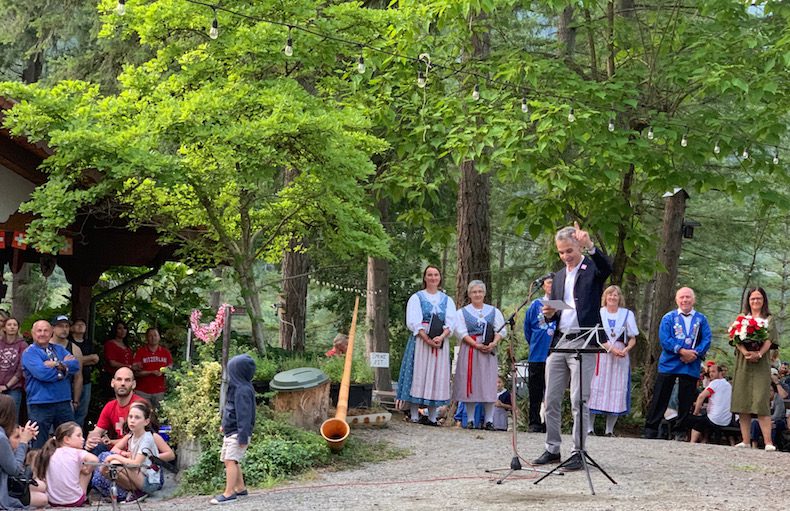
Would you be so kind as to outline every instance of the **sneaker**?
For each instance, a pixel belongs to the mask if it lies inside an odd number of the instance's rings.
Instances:
[[[743,442],[741,442],[737,444],[733,447],[740,448],[747,448],[751,447],[747,444]]]
[[[214,505],[235,502],[237,501],[237,496],[235,493],[228,497],[223,494],[219,494],[209,501],[209,503]]]
[[[777,448],[773,445],[770,444],[766,444],[764,450],[767,452],[772,452],[777,450]]]
[[[236,492],[236,496],[239,497],[245,497],[249,495],[248,490],[246,487],[244,490],[238,491]]]
[[[145,500],[148,496],[148,494],[139,490],[136,490],[128,493],[126,499],[120,503],[123,504],[127,504],[137,502],[141,502]]]
[[[553,463],[558,463],[561,461],[561,457],[560,453],[553,454],[548,452],[549,451],[545,451],[542,455],[536,459],[532,461],[532,464],[537,465],[543,465]]]
[[[475,429],[474,422],[472,421],[468,421],[466,427],[465,425],[465,429],[470,430],[471,430]]]

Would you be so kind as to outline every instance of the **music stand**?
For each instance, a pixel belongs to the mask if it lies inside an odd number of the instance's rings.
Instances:
[[[513,421],[512,442],[512,455],[510,466],[505,468],[485,469],[486,473],[506,472],[507,473],[495,482],[500,485],[516,471],[527,470],[534,472],[544,473],[544,478],[552,473],[549,471],[532,467],[523,469],[517,449],[518,412],[516,403],[517,397],[516,389],[517,371],[513,346],[514,341],[509,343],[508,349],[511,366],[511,388],[512,392],[511,397],[512,404],[511,409],[511,416]],[[534,282],[530,287],[527,299],[518,307],[497,331],[497,333],[503,329],[505,325],[510,325],[512,330],[515,326],[515,317],[519,311],[529,303],[532,299]],[[561,472],[553,475],[565,475]]]
[[[143,465],[135,464],[127,464],[111,462],[89,462],[85,461],[81,464],[88,466],[107,468],[109,477],[111,482],[110,491],[110,503],[113,511],[120,511],[118,496],[118,484],[117,486],[118,472],[121,470],[125,470],[129,468],[141,468]],[[143,511],[139,501],[135,501],[139,510]],[[101,505],[101,500],[97,508]]]
[[[572,353],[579,362],[578,373],[579,401],[579,435],[578,450],[574,450],[568,458],[546,474],[534,482],[536,485],[553,473],[561,469],[578,455],[583,469],[585,472],[592,495],[596,495],[592,482],[589,465],[596,468],[614,484],[618,484],[587,452],[585,448],[585,441],[584,406],[586,402],[583,397],[583,353],[600,353],[606,351],[598,340],[596,335],[598,331],[605,331],[599,324],[594,327],[581,328],[579,333],[574,333],[573,339],[567,340],[568,333],[564,333],[555,347],[549,350],[553,353]],[[573,342],[587,336],[582,343],[571,346]],[[595,340],[594,344],[591,348],[590,343]]]

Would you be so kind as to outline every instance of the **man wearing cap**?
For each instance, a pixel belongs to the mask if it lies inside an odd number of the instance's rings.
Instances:
[[[53,320],[53,334],[50,343],[59,345],[64,348],[79,361],[82,357],[82,353],[81,349],[69,340],[70,328],[71,324],[67,315],[58,315]],[[80,401],[82,396],[83,380],[82,370],[70,376],[72,388],[72,406],[74,410],[76,419],[76,412],[80,407]]]
[[[80,371],[79,361],[61,346],[50,342],[53,334],[53,326],[44,320],[34,322],[31,332],[33,342],[22,355],[22,361],[27,398],[28,416],[31,421],[37,422],[41,433],[33,443],[33,448],[41,448],[47,439],[50,428],[56,428],[61,424],[73,420],[72,396],[70,376]],[[57,324],[61,320],[54,318],[51,324]]]

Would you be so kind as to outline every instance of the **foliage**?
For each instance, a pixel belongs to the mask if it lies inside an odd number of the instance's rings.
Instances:
[[[259,381],[269,381],[277,374],[279,370],[277,361],[274,360],[268,357],[263,357],[254,352],[249,354],[255,362],[256,366],[256,371],[254,376],[254,380]]]
[[[374,383],[374,372],[363,355],[359,354],[355,354],[352,358],[352,365],[350,379],[351,383],[362,384]],[[344,370],[345,362],[345,356],[336,356],[332,357],[327,357],[320,363],[320,367],[329,377],[332,382],[341,382]]]
[[[216,440],[221,421],[221,415],[218,408],[221,377],[221,365],[214,361],[202,361],[194,365],[185,364],[181,368],[167,371],[170,391],[162,403],[163,416],[172,428],[174,436],[178,442],[190,438],[197,439],[209,444],[211,439]]]
[[[393,448],[384,442],[362,441],[351,436],[340,453],[334,454],[327,448],[325,440],[319,435],[290,425],[280,417],[272,417],[265,411],[261,411],[253,436],[242,464],[246,484],[252,487],[269,486],[284,479],[292,477],[308,470],[327,466],[341,468],[356,466],[363,462],[372,462],[398,458],[407,455],[405,451]],[[187,470],[183,475],[179,492],[185,494],[211,494],[225,486],[224,466],[219,460],[219,445],[214,445],[202,453],[197,464]]]

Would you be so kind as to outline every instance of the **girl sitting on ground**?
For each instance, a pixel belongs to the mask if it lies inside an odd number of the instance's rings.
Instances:
[[[92,467],[83,465],[84,462],[98,462],[97,457],[83,449],[84,440],[81,427],[73,421],[62,424],[56,429],[54,437],[49,439],[41,450],[35,465],[35,470],[34,474],[37,479],[46,481],[46,491],[49,504],[56,507],[80,507],[87,501],[87,489],[92,473]]]
[[[130,433],[119,440],[113,448],[111,453],[101,460],[107,463],[117,463],[127,465],[136,465],[140,467],[128,467],[118,472],[117,483],[120,489],[127,491],[126,502],[140,501],[162,488],[159,467],[153,465],[149,457],[160,455],[152,431],[157,429],[150,405],[143,401],[137,401],[132,404],[129,410],[125,426]],[[107,467],[101,467],[101,478],[94,475],[93,482],[102,494],[106,493],[111,485]],[[123,495],[119,491],[119,499]]]

